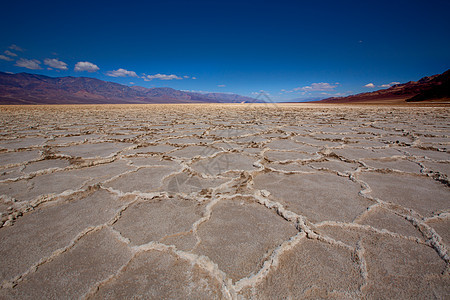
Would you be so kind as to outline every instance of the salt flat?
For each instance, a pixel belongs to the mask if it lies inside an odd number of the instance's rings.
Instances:
[[[188,298],[193,299],[346,298],[450,298],[449,248],[450,244],[450,109],[446,107],[400,107],[258,104],[215,105],[14,106],[1,106],[0,159],[0,278],[2,299],[31,298]]]

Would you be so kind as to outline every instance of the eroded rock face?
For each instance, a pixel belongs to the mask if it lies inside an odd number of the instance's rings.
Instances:
[[[0,299],[31,298],[108,298],[259,299],[287,298],[298,299],[446,298],[449,294],[450,196],[449,180],[449,110],[444,108],[313,107],[281,104],[275,108],[262,105],[169,105],[100,107],[0,107],[0,118],[6,121],[0,139]]]

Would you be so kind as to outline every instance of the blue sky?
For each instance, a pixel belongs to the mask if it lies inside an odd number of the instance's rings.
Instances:
[[[0,14],[0,71],[37,73],[52,76],[87,76],[129,85],[156,87],[166,86],[181,90],[229,92],[250,96],[264,89],[274,101],[343,95],[375,90],[396,82],[405,82],[445,71],[450,68],[450,0],[372,1],[197,1],[82,1],[5,1]]]

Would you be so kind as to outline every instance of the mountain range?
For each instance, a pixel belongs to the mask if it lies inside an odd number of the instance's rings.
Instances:
[[[102,104],[173,103],[227,103],[260,102],[254,98],[242,96],[236,94],[218,93],[199,93],[182,91],[166,87],[156,88],[148,88],[137,86],[130,87],[116,83],[104,81],[95,78],[83,77],[50,77],[42,75],[23,73],[12,74],[8,73],[0,72],[0,104]]]
[[[352,95],[344,97],[337,97],[327,98],[317,102],[322,103],[357,103],[361,102],[392,103],[413,102],[436,100],[443,101],[450,101],[450,70],[448,70],[444,73],[425,77],[417,81],[412,81],[402,84],[393,85],[392,87],[371,92]]]
[[[129,86],[87,77],[55,77],[26,73],[13,74],[0,72],[0,104],[120,104],[173,103],[251,103],[264,101],[235,94],[221,93],[203,93],[182,91],[166,87],[148,88],[137,86]],[[450,70],[441,74],[425,77],[417,81],[412,81],[402,84],[398,84],[386,89],[342,97],[323,98],[295,99],[287,102],[343,103],[396,103],[415,102],[433,100],[450,101]]]

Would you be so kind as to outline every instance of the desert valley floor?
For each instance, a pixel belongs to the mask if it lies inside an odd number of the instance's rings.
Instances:
[[[1,124],[0,141],[0,299],[77,298],[113,299],[122,298],[260,299],[291,298],[371,299],[388,298],[450,299],[449,247],[450,243],[450,107],[403,107],[235,104],[222,105],[1,106],[0,111]]]

